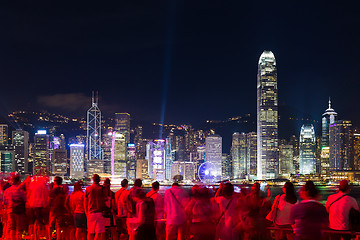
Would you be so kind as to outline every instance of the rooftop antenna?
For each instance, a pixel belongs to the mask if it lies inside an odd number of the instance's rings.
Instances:
[[[93,106],[95,102],[94,99],[94,91],[92,91],[92,104]]]
[[[331,109],[331,100],[329,95],[329,103],[328,101],[329,105],[329,109]]]

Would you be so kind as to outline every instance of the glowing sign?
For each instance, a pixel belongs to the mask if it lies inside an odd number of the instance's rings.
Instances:
[[[36,134],[47,134],[47,131],[45,130],[38,130]]]
[[[153,150],[153,155],[156,157],[162,156],[162,151],[156,150],[154,152]]]
[[[83,147],[86,145],[82,144],[70,144],[70,147]]]
[[[154,157],[153,159],[153,163],[156,164],[162,164],[163,161],[161,160],[163,160],[162,157]]]

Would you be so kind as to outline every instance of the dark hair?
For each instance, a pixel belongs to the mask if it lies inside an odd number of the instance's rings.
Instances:
[[[339,185],[339,191],[343,192],[343,193],[348,191],[350,188],[347,180],[342,180]]]
[[[180,186],[178,182],[175,182],[171,185],[174,186]]]
[[[74,192],[78,191],[82,191],[82,183],[83,182],[79,181],[75,183],[74,186]]]
[[[250,195],[256,197],[260,197],[260,184],[257,182],[255,182],[252,187],[250,193]]]
[[[158,181],[156,181],[152,183],[152,189],[154,190],[158,190],[160,185]]]
[[[141,187],[142,185],[142,180],[140,179],[135,179],[134,184],[135,187]]]
[[[290,203],[293,204],[297,202],[297,197],[295,191],[294,185],[289,181],[287,181],[284,185],[283,187],[285,188],[285,201]]]
[[[318,191],[314,183],[310,180],[308,180],[303,187],[303,190],[307,193],[308,197],[313,198],[314,198],[318,195]]]
[[[94,183],[96,183],[96,184],[100,183],[100,176],[98,174],[94,174],[92,178]]]
[[[128,180],[127,179],[123,179],[121,182],[121,186],[124,187],[128,186]]]
[[[106,184],[110,185],[111,184],[111,180],[108,178],[107,177],[104,181],[104,184]]]
[[[233,194],[234,190],[234,186],[229,182],[225,183],[225,184],[222,190],[222,192],[223,196],[227,197],[231,197]]]
[[[57,185],[61,185],[63,180],[60,176],[56,176],[54,179],[54,181]]]

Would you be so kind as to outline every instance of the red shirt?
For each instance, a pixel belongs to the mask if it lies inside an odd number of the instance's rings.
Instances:
[[[86,209],[88,213],[102,212],[103,208],[104,210],[105,198],[103,190],[103,187],[98,184],[93,183],[92,185],[85,189],[85,200],[87,204],[87,209]]]
[[[73,214],[74,213],[85,213],[84,208],[84,193],[81,191],[75,191],[77,192],[72,192],[70,196],[70,208]]]

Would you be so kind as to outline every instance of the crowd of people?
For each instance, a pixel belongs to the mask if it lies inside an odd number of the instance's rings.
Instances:
[[[234,191],[234,186],[229,182],[222,182],[218,188],[199,185],[193,186],[190,193],[181,187],[178,183],[174,183],[163,195],[159,193],[160,183],[153,182],[151,192],[145,193],[141,179],[136,179],[130,190],[127,178],[121,181],[121,190],[112,192],[110,179],[105,179],[102,184],[99,175],[95,174],[92,179],[94,183],[83,191],[82,182],[75,183],[73,191],[69,194],[69,187],[62,183],[62,178],[57,176],[52,183],[48,184],[48,178],[40,176],[29,177],[21,183],[19,175],[13,174],[9,182],[1,183],[2,207],[1,221],[2,239],[23,239],[25,233],[31,239],[83,240],[87,239],[138,240],[183,240],[187,239],[202,240],[235,240],[286,239],[290,240],[335,239],[351,239],[352,235],[345,231],[351,230],[349,213],[360,210],[356,200],[348,195],[350,188],[346,179],[340,182],[338,193],[329,196],[325,206],[319,203],[319,193],[313,181],[308,181],[300,188],[298,199],[294,186],[291,182],[286,182],[283,187],[283,194],[276,196],[272,204],[270,189],[261,192],[259,182],[254,183],[250,191],[243,187],[239,193]],[[326,229],[332,229],[331,234],[323,234]]]

